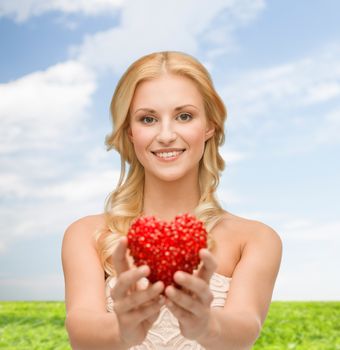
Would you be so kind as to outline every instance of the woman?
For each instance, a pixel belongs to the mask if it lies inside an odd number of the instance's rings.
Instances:
[[[72,346],[77,349],[250,349],[258,337],[268,311],[281,259],[282,244],[278,234],[265,224],[236,216],[222,209],[214,195],[224,163],[217,149],[224,141],[225,107],[215,90],[208,72],[197,60],[190,56],[179,52],[160,52],[145,56],[133,63],[119,81],[111,103],[113,130],[106,140],[108,149],[114,148],[120,153],[122,161],[121,177],[116,188],[107,199],[104,213],[85,217],[71,224],[65,232],[62,255],[66,289],[66,326]],[[194,274],[177,271],[173,277],[178,286],[165,286],[161,281],[152,284],[145,281],[151,270],[148,266],[135,267],[128,253],[126,235],[130,225],[136,217],[143,215],[170,221],[179,213],[191,213],[203,222],[208,232],[208,249],[200,249],[201,264]],[[125,162],[129,163],[129,173],[125,174]]]

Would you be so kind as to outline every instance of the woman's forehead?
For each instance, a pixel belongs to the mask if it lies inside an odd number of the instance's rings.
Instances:
[[[187,105],[192,105],[200,109],[203,105],[203,98],[195,83],[190,79],[184,76],[169,74],[164,74],[159,77],[148,80],[142,81],[137,87],[134,94],[131,105],[131,110],[134,111],[140,108],[154,108],[166,105],[171,105],[175,108]]]

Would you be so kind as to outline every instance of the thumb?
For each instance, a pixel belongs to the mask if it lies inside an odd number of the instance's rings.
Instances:
[[[201,249],[199,253],[199,255],[201,259],[201,263],[202,263],[199,269],[197,270],[196,275],[198,277],[209,283],[210,280],[217,267],[217,263],[213,255],[206,249]]]
[[[129,270],[129,264],[127,258],[127,237],[121,237],[113,253],[112,258],[113,265],[118,276],[123,272]]]

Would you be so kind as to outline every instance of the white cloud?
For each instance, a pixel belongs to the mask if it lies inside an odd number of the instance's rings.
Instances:
[[[9,196],[13,196],[17,197],[22,196],[26,196],[29,189],[27,185],[26,183],[25,185],[25,180],[20,174],[12,173],[5,173],[0,175],[0,192],[2,197]]]
[[[324,118],[324,123],[321,124],[315,133],[315,142],[318,144],[332,144],[339,143],[340,139],[339,134],[340,136],[340,105],[339,108],[329,112]]]
[[[328,101],[340,97],[340,60],[338,54],[340,50],[336,49],[330,57],[329,53],[291,63],[265,69],[257,70],[244,73],[241,77],[228,84],[229,86],[223,89],[222,94],[228,106],[232,105],[233,113],[243,118],[250,118],[265,114],[275,106],[285,107],[283,109],[308,106]]]
[[[38,194],[38,197],[45,198],[59,198],[64,201],[75,202],[79,201],[80,202],[104,199],[109,191],[113,190],[115,187],[119,177],[119,172],[110,170],[103,171],[102,169],[98,174],[97,169],[93,169],[87,173],[77,174],[75,178],[57,184],[51,185],[41,188]]]
[[[286,230],[290,231],[299,230],[302,228],[310,227],[314,225],[313,224],[312,221],[304,218],[297,219],[291,220],[285,223],[284,228],[285,232]]]
[[[324,223],[313,222],[312,220],[302,219],[297,219],[290,222],[283,224],[281,228],[282,236],[285,240],[291,240],[320,241],[336,242],[340,243],[340,221],[332,221]]]
[[[340,241],[340,221],[326,222],[318,222],[302,218],[285,223],[280,230],[281,237],[283,240],[283,259],[274,294],[274,299],[285,300],[338,300],[340,293],[340,280],[336,277],[336,268],[340,263],[340,257],[338,253],[338,248]]]
[[[312,85],[307,88],[306,95],[303,100],[304,103],[309,104],[313,104],[327,101],[340,96],[340,81],[334,81],[326,82],[328,81],[324,81],[320,82],[315,84],[317,85]]]
[[[59,285],[62,281],[62,277],[59,275],[47,275],[49,276],[45,276],[40,280],[36,280],[32,281],[32,279],[28,277],[26,278],[17,279],[9,278],[3,278],[1,281],[2,286],[12,286],[23,287],[28,286],[37,290],[48,285],[52,287],[55,286]]]
[[[0,240],[0,255],[6,252],[7,251],[7,247],[4,242],[1,242]]]
[[[86,121],[89,116],[88,110],[92,102],[92,95],[96,88],[96,81],[91,71],[78,62],[68,61],[51,67],[44,71],[34,72],[14,81],[0,85],[0,119],[1,123],[0,138],[1,167],[0,182],[0,196],[6,204],[2,206],[0,214],[0,251],[4,253],[9,250],[13,242],[19,237],[30,237],[55,233],[63,229],[62,224],[64,219],[72,210],[65,214],[64,207],[68,201],[75,214],[82,203],[72,202],[70,194],[62,193],[61,178],[65,178],[65,171],[73,163],[67,158],[72,152],[72,145],[81,143],[86,136]],[[60,196],[56,198],[55,190],[60,190]],[[100,174],[92,177],[94,183],[96,178],[100,178]],[[92,189],[88,176],[88,189]],[[50,194],[48,190],[54,191],[54,196]],[[101,179],[104,187],[106,179]],[[83,208],[90,203],[85,201]],[[72,177],[72,171],[67,176]]]
[[[111,170],[104,170],[96,168],[92,168],[85,172],[81,172],[77,173],[71,178],[43,184],[35,184],[32,178],[13,173],[5,174],[0,178],[0,194],[2,198],[6,198],[45,200],[54,200],[57,198],[62,201],[91,201],[96,199],[103,198],[108,194],[108,191],[114,189],[119,177],[119,172]]]
[[[204,45],[205,49],[200,53],[203,59],[210,59],[227,51],[233,44],[233,32],[235,28],[248,22],[257,16],[264,7],[264,1],[260,0],[253,1],[247,0],[232,1],[218,0],[208,2],[203,0],[171,1],[141,0],[137,1],[126,1],[122,9],[120,23],[118,27],[86,37],[82,45],[71,50],[74,56],[97,70],[109,68],[120,75],[127,65],[140,56],[154,51],[169,50],[183,51],[195,55],[200,52],[200,45]],[[210,52],[215,52],[211,57]]]
[[[338,249],[340,241],[340,220],[319,221],[310,218],[302,217],[295,217],[288,213],[284,213],[268,211],[266,212],[251,212],[240,214],[242,216],[263,222],[268,224],[276,230],[282,239],[283,245],[283,252],[281,265],[273,295],[273,300],[338,300],[340,293],[340,279],[335,278],[335,268],[340,264],[340,256],[338,253]]]
[[[249,155],[243,152],[231,150],[226,146],[225,146],[221,148],[220,153],[222,157],[226,163],[227,167],[230,163],[240,162],[239,161],[243,160],[249,156]]]
[[[113,13],[123,4],[124,0],[74,0],[70,1],[66,0],[26,0],[22,1],[18,0],[2,0],[0,4],[0,16],[6,16],[12,18],[18,22],[23,22],[34,16],[38,16],[51,11],[56,11],[68,14],[73,13],[83,13],[86,15],[95,15]]]
[[[326,47],[315,54],[297,61],[263,69],[247,71],[239,77],[229,82],[227,87],[219,89],[229,111],[230,128],[249,136],[245,140],[254,139],[253,145],[256,144],[255,138],[271,137],[280,140],[280,147],[284,147],[288,152],[293,152],[309,150],[323,143],[338,143],[340,139],[338,136],[340,127],[339,123],[340,99],[340,48],[337,44]],[[321,113],[319,107],[323,108]]]
[[[271,211],[263,212],[259,211],[255,211],[251,210],[253,211],[248,211],[240,212],[240,216],[254,220],[263,221],[261,222],[268,223],[272,223],[273,225],[281,227],[283,223],[291,222],[296,220],[292,220],[291,216],[286,213],[276,212]]]
[[[52,274],[35,275],[31,275],[26,277],[17,277],[13,278],[0,276],[0,283],[1,287],[0,296],[0,300],[22,300],[23,298],[26,300],[64,300],[64,281],[62,273],[56,273]],[[25,296],[22,295],[22,290],[25,290]]]
[[[332,243],[340,241],[340,220],[329,220],[325,222],[317,221],[310,218],[302,217],[292,217],[292,215],[288,213],[272,212],[258,212],[252,211],[248,212],[240,213],[241,216],[268,223],[275,228],[283,240],[287,242],[293,242],[294,244],[298,241],[303,242],[327,242]]]
[[[284,251],[285,256],[276,283],[273,295],[273,300],[312,301],[332,301],[339,300],[340,290],[340,281],[335,275],[334,266],[339,265],[340,261],[337,253],[331,252],[326,250],[315,254],[315,261],[304,262],[305,258],[305,254],[301,253],[299,258],[293,259]],[[332,261],[328,263],[327,259]]]
[[[96,87],[95,79],[90,70],[80,63],[75,61],[68,61],[51,67],[44,71],[34,72],[14,81],[0,85],[0,118],[2,126],[0,134],[0,153],[7,153],[24,150],[28,147],[32,149],[48,149],[62,146],[62,139],[66,139],[68,132],[87,118],[86,110],[91,104],[91,99]]]
[[[105,172],[72,176],[72,163],[77,164],[78,160],[72,162],[68,158],[74,145],[80,146],[86,132],[86,122],[89,117],[88,112],[96,86],[94,75],[84,65],[74,61],[68,61],[51,67],[44,71],[34,72],[14,81],[0,85],[0,118],[2,126],[0,132],[1,173],[0,178],[0,196],[7,204],[1,209],[0,230],[0,251],[5,252],[15,237],[40,235],[55,233],[60,224],[64,204],[69,202],[69,208],[87,206],[76,201],[80,198],[84,201],[85,194],[91,193],[91,200],[95,200],[93,193],[98,189],[99,195],[104,193],[104,186],[108,184],[109,174]],[[70,172],[67,176],[76,178],[72,180],[63,180],[67,166]],[[96,179],[101,183],[101,187],[95,183]]]
[[[0,196],[5,202],[0,214],[0,250],[4,254],[17,239],[52,234],[63,231],[72,219],[95,212],[102,212],[105,196],[113,189],[118,177],[114,170],[108,170],[108,162],[99,163],[98,157],[87,160],[86,152],[91,150],[90,125],[90,110],[92,103],[92,97],[96,87],[95,75],[81,63],[74,61],[68,61],[51,67],[47,70],[32,73],[14,81],[0,85],[0,115],[2,127],[0,133],[1,171],[0,180]]]
[[[26,180],[24,175],[15,177],[3,183],[0,193],[1,198],[9,198],[15,202],[2,208],[0,215],[0,254],[5,254],[10,247],[14,245],[16,240],[57,234],[61,235],[69,224],[79,218],[91,214],[98,213],[102,213],[104,208],[104,201],[107,196],[115,187],[119,177],[118,171],[105,169],[105,163],[100,166],[91,168],[85,172],[75,173],[67,179],[58,179],[53,182],[47,183],[38,183],[31,179]]]
[[[231,205],[242,203],[248,201],[246,200],[248,199],[243,196],[241,196],[237,193],[230,189],[227,189],[221,186],[217,189],[217,196],[218,200],[222,202],[222,206],[224,207],[224,206],[228,208]]]

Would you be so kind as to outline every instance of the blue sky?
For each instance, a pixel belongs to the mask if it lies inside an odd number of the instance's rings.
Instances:
[[[340,6],[339,1],[267,1],[257,0],[217,1],[95,0],[91,1],[33,0],[28,1],[0,0],[0,206],[0,300],[62,300],[64,296],[60,251],[63,233],[70,223],[83,216],[102,212],[105,197],[114,188],[119,172],[119,156],[105,150],[104,139],[110,128],[108,108],[117,80],[131,62],[142,55],[158,50],[178,50],[194,55],[210,70],[217,89],[227,106],[226,141],[221,150],[228,165],[222,176],[218,195],[225,209],[235,214],[264,222],[274,228],[281,236],[284,246],[282,265],[273,296],[273,300],[340,300],[340,280],[338,276],[340,238],[340,160],[340,28],[337,23]]]

